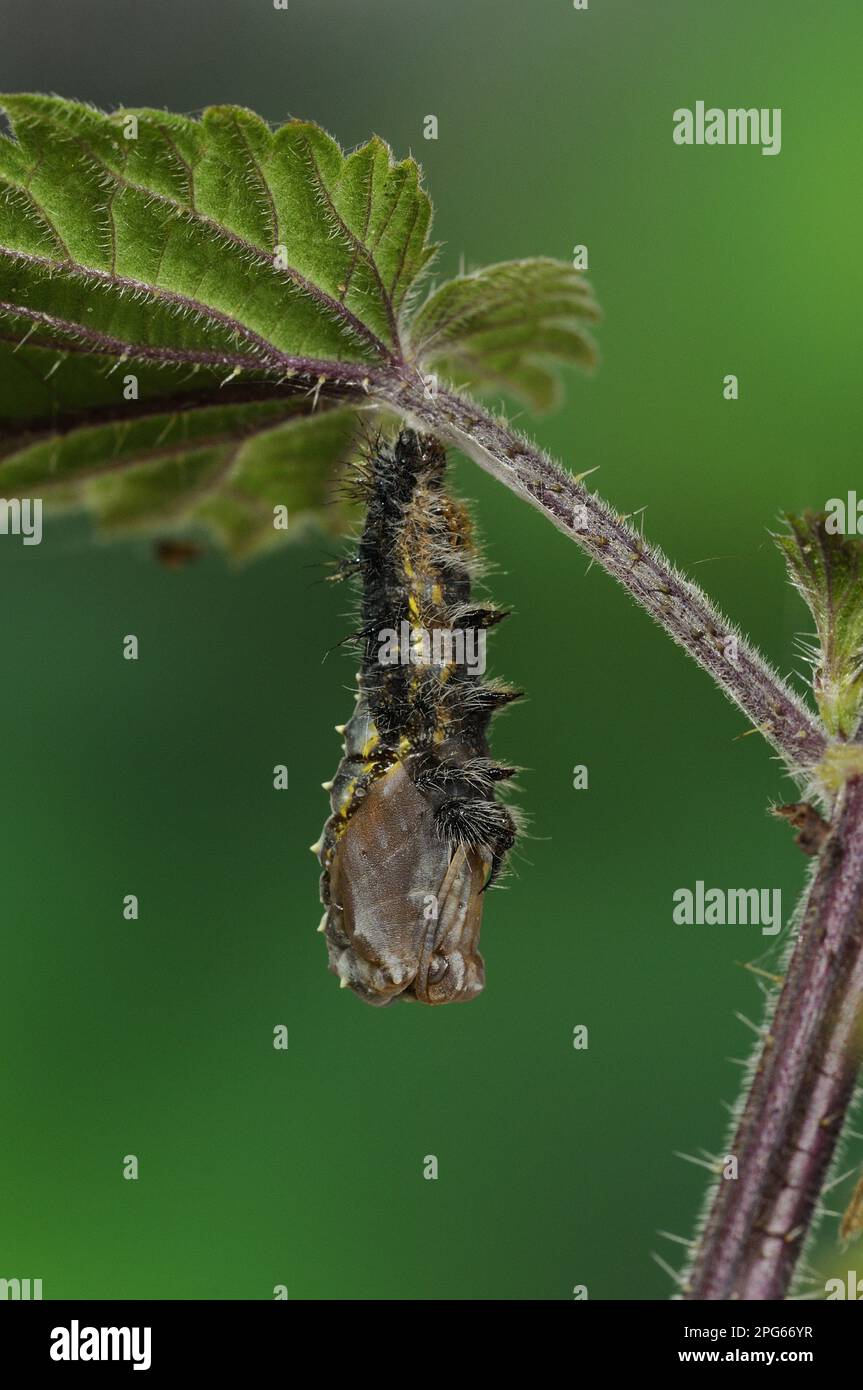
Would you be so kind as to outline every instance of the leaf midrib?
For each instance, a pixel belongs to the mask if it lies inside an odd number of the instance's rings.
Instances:
[[[148,295],[155,299],[202,316],[226,328],[238,339],[246,339],[263,357],[247,359],[246,364],[259,370],[266,369],[267,358],[271,370],[279,370],[282,375],[297,373],[307,376],[339,379],[361,386],[375,374],[373,365],[346,361],[299,357],[284,353],[274,344],[229,315],[203,302],[170,290],[72,262],[65,265],[68,273],[93,279],[118,289]],[[49,270],[55,269],[56,263],[45,257],[0,246],[0,254],[10,259],[22,260]],[[23,317],[32,313],[26,306],[13,306],[12,312]],[[129,342],[126,346],[128,357],[134,357],[139,345]],[[88,326],[75,323],[75,331],[86,334]],[[213,351],[213,365],[218,365],[223,354]],[[63,351],[63,344],[57,344],[57,351]]]

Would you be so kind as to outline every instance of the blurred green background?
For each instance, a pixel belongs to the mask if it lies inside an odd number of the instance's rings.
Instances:
[[[681,1262],[656,1228],[690,1234],[708,1175],[672,1154],[720,1150],[750,1035],[733,1010],[759,1018],[759,987],[739,962],[777,957],[755,927],[675,927],[672,890],[694,885],[781,887],[787,917],[806,873],[802,856],[765,808],[794,790],[762,742],[693,665],[568,540],[469,462],[456,468],[488,546],[494,598],[516,611],[493,642],[493,670],[530,694],[498,723],[494,752],[526,767],[520,800],[532,820],[513,878],[486,906],[487,992],[468,1008],[371,1010],[338,988],[326,965],[312,855],[340,745],[331,728],[350,714],[353,660],[331,650],[350,629],[347,595],[321,582],[336,547],[315,537],[237,572],[212,553],[179,574],[158,568],[146,544],[103,546],[81,519],[54,521],[37,549],[0,539],[3,879],[0,1276],[42,1277],[45,1297],[268,1298],[280,1283],[297,1299],[569,1299],[578,1283],[594,1298],[664,1298],[673,1286],[649,1252]],[[646,507],[645,528],[759,641],[784,672],[795,667],[794,635],[808,625],[767,534],[781,510],[823,505],[859,482],[861,289],[859,68],[863,12],[856,3],[658,0],[592,0],[586,13],[564,0],[293,0],[285,13],[266,0],[0,1],[0,88],[49,90],[106,106],[144,104],[191,111],[211,102],[246,103],[271,120],[311,116],[349,146],[376,132],[422,161],[435,204],[441,271],[589,245],[591,278],[605,311],[598,376],[569,380],[565,406],[554,417],[518,421],[576,470],[602,466],[592,481],[623,511]],[[782,107],[782,153],[673,145],[672,110],[707,104]],[[814,1264],[846,1268],[828,1221]],[[139,635],[140,661],[121,660],[121,637]],[[140,895],[140,921],[122,920],[124,894]],[[272,790],[273,764],[289,765],[290,791]],[[123,1155],[139,1156],[140,1180],[122,1180]],[[722,379],[739,375],[740,401],[723,401]],[[588,765],[589,790],[572,790],[573,765]],[[572,1050],[575,1025],[589,1025],[589,1050]],[[422,1179],[424,1155],[439,1157],[439,1181]],[[273,1051],[272,1029],[289,1027],[288,1053]],[[426,114],[439,116],[439,141],[422,139]]]

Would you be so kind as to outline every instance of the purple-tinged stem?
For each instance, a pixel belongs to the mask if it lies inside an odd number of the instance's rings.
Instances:
[[[464,398],[444,390],[426,390],[415,378],[404,377],[396,387],[381,393],[418,428],[434,434],[469,454],[479,465],[542,512],[628,590],[632,597],[702,666],[783,757],[794,774],[818,764],[825,751],[825,735],[803,702],[713,605],[700,588],[684,577],[664,556],[601,499],[526,440]]]
[[[816,1207],[854,1091],[863,1034],[863,777],[850,780],[837,803],[832,831],[821,852],[805,900],[800,929],[776,1009],[757,1058],[751,1085],[728,1155],[737,1158],[737,1178],[720,1178],[682,1292],[687,1300],[777,1300],[786,1295]]]

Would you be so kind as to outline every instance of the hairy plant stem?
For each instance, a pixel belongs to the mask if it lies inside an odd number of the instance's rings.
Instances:
[[[863,1038],[863,777],[849,781],[837,804],[833,830],[822,849],[803,905],[799,932],[775,1011],[756,1059],[750,1087],[728,1155],[737,1158],[737,1178],[719,1178],[682,1292],[686,1300],[779,1299],[785,1297],[816,1208],[854,1090]]]
[[[603,568],[618,580],[651,616],[702,666],[780,754],[795,775],[818,764],[826,748],[825,736],[806,706],[696,585],[684,577],[664,555],[598,497],[529,442],[464,398],[444,390],[429,391],[414,377],[405,377],[380,394],[416,426],[461,449],[518,495],[546,514],[556,527],[576,541]]]
[[[799,931],[772,1021],[765,1030],[730,1153],[737,1161],[737,1177],[719,1180],[682,1292],[687,1299],[780,1299],[786,1294],[812,1221],[853,1094],[861,1053],[861,1002],[863,998],[863,777],[848,781],[833,806],[833,828],[822,848],[798,917]],[[696,587],[620,516],[534,446],[460,396],[404,377],[388,402],[415,425],[462,449],[485,469],[540,510],[614,576],[672,637],[693,656],[782,756],[790,772],[798,777],[815,769],[828,747],[824,732],[804,704]]]

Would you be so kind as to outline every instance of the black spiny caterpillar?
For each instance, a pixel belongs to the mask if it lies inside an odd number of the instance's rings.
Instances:
[[[355,572],[361,584],[361,664],[356,707],[344,733],[344,754],[333,782],[328,784],[332,811],[315,850],[322,866],[321,895],[330,969],[364,1001],[381,1006],[400,998],[435,1004],[470,1000],[484,988],[484,966],[478,947],[485,889],[495,880],[517,833],[512,811],[497,799],[498,786],[517,771],[490,759],[486,732],[493,713],[519,696],[517,691],[482,680],[486,632],[506,615],[496,608],[471,603],[471,579],[479,568],[469,514],[445,491],[446,454],[436,441],[404,429],[391,445],[379,439],[358,466],[356,486],[368,509],[357,553],[343,570]]]

